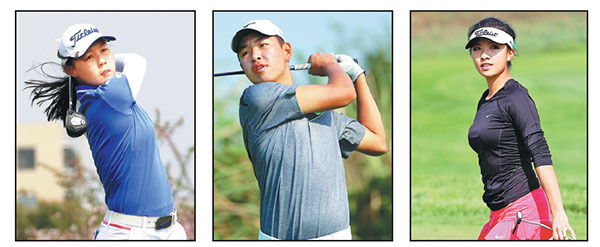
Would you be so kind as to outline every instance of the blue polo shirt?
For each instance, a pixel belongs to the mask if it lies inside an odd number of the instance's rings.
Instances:
[[[261,231],[270,236],[285,240],[307,239],[325,236],[348,228],[350,223],[348,200],[344,168],[342,158],[347,158],[356,148],[364,136],[365,127],[357,121],[342,114],[332,111],[317,113],[303,114],[297,102],[295,86],[272,82],[266,82],[247,87],[240,100],[239,116],[243,132],[243,139],[249,158],[252,163],[260,191],[260,217]]]
[[[164,216],[169,214],[174,208],[171,191],[166,169],[162,162],[156,141],[154,125],[148,115],[136,102],[132,95],[127,78],[124,74],[117,74],[104,84],[99,86],[81,85],[76,87],[78,100],[82,103],[78,111],[83,113],[88,121],[87,137],[97,170],[105,192],[105,199],[108,209],[119,213],[142,216]]]
[[[484,92],[479,101],[476,114],[468,134],[469,143],[473,150],[478,154],[480,170],[484,187],[483,199],[489,208],[494,211],[502,208],[540,186],[533,168],[545,165],[552,165],[551,155],[543,132],[541,128],[539,116],[534,102],[528,93],[527,89],[511,78],[497,93],[487,100],[488,90]]]

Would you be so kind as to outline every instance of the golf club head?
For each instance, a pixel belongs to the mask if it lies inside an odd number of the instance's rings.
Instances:
[[[521,222],[522,218],[522,213],[519,211],[518,211],[516,219],[515,225],[513,229],[512,234],[515,234],[515,232],[518,226]]]
[[[73,111],[74,110],[69,109],[67,112],[65,119],[65,127],[69,136],[75,138],[80,136],[86,133],[87,127],[87,119],[81,113]]]

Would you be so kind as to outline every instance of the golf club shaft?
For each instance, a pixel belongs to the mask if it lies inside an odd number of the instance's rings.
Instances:
[[[244,71],[231,71],[233,72],[229,72],[217,73],[212,76],[216,77],[223,76],[235,75],[244,74]],[[310,64],[306,64],[290,65],[290,70],[297,70],[308,69],[310,68]]]
[[[532,222],[524,219],[521,220],[525,222],[526,222],[526,223],[538,225],[550,230],[554,230],[552,228],[544,224],[536,222]],[[574,240],[571,237],[568,236],[566,237],[570,240]]]
[[[72,99],[72,90],[71,81],[71,77],[72,76],[68,75],[68,89],[69,95],[68,93],[69,97],[69,108],[67,109],[75,109],[73,108]]]
[[[290,70],[294,71],[297,70],[306,70],[310,69],[311,65],[310,63],[303,63],[305,64],[300,64],[290,65]],[[213,74],[214,77],[224,76],[235,75],[244,74],[244,71],[234,71],[230,72],[226,72]],[[352,59],[357,63],[358,63],[358,60],[355,58]]]
[[[550,230],[552,230],[552,228],[544,224],[536,222],[532,222],[524,219],[522,219],[522,221],[532,224],[538,225]]]

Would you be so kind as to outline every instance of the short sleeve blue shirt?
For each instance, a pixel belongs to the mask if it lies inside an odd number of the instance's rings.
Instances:
[[[364,137],[365,127],[355,120],[335,111],[327,111],[320,113],[302,114],[296,98],[296,86],[266,82],[251,86],[245,90],[240,100],[239,112],[245,146],[253,166],[260,190],[260,213],[261,231],[278,239],[310,239],[330,234],[347,228],[349,224],[348,198],[342,157],[347,158]]]
[[[174,208],[171,191],[166,169],[162,162],[156,141],[154,125],[146,112],[137,104],[132,95],[127,78],[124,74],[117,74],[102,85],[98,86],[81,85],[76,87],[78,100],[82,103],[78,111],[83,113],[88,121],[87,137],[99,176],[105,191],[105,199],[108,209],[119,213],[142,216],[164,216],[169,214]]]

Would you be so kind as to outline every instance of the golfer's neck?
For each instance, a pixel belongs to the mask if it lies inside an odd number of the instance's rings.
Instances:
[[[280,77],[275,80],[276,82],[289,85],[293,85],[293,79],[292,74],[290,69],[288,67],[280,76]]]
[[[487,99],[491,98],[494,94],[502,88],[509,79],[511,79],[511,76],[508,70],[505,70],[504,72],[496,76],[492,77],[486,77],[487,82],[489,91]]]

